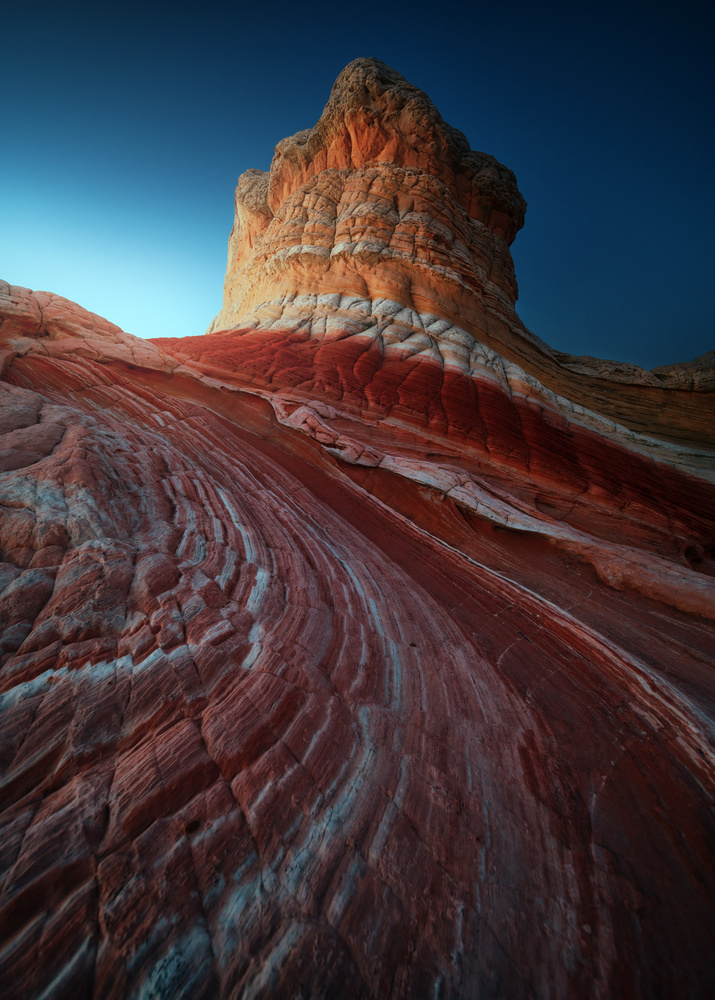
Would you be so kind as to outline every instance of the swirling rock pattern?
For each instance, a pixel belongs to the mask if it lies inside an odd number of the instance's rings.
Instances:
[[[0,979],[7,997],[711,997],[713,990],[713,540],[708,358],[655,375],[555,354],[519,326],[508,246],[524,216],[513,175],[444,124],[425,95],[375,60],[359,60],[342,73],[317,129],[281,143],[270,176],[254,172],[240,180],[221,331],[181,341],[141,342],[60,297],[0,285],[0,620],[0,873]],[[389,230],[369,220],[391,191],[397,219]],[[395,208],[409,184],[420,209]]]

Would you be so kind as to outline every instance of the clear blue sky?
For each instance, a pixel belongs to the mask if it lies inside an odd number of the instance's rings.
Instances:
[[[340,69],[356,56],[375,55],[427,91],[447,121],[464,132],[474,148],[492,153],[514,170],[530,208],[513,248],[520,288],[519,313],[529,328],[557,348],[653,366],[688,359],[715,347],[712,304],[715,213],[712,42],[715,20],[703,3],[658,4],[440,3],[361,4],[342,2],[293,4],[284,12],[278,4],[86,4],[68,2],[9,4],[3,13],[0,82],[3,101],[0,165],[0,276],[15,284],[58,292],[142,337],[203,333],[220,304],[236,177],[248,167],[268,168],[276,141],[316,122]]]

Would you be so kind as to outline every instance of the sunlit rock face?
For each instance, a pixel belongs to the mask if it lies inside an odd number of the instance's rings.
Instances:
[[[239,179],[223,310],[210,335],[143,342],[58,296],[0,285],[0,768],[0,982],[7,997],[441,997],[520,998],[705,997],[713,996],[713,614],[713,366],[711,357],[654,372],[555,353],[520,325],[509,244],[523,221],[524,205],[512,174],[443,122],[427,97],[377,60],[357,60],[342,73],[317,128],[279,144],[270,175],[253,171]]]
[[[429,98],[392,69],[373,59],[359,59],[349,65],[338,78],[318,125],[279,142],[269,174],[252,169],[240,177],[236,192],[236,216],[230,240],[223,308],[213,325],[220,329],[232,325],[249,310],[268,306],[268,300],[322,291],[395,300],[424,311],[455,308],[454,299],[481,300],[487,294],[508,309],[518,295],[508,246],[523,223],[526,206],[512,172],[488,155],[472,151],[465,137],[444,122]]]

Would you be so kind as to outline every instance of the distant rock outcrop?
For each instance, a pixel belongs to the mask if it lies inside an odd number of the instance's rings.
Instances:
[[[144,342],[58,296],[0,284],[0,977],[6,997],[255,997],[706,998],[714,993],[713,665],[715,602],[713,356],[654,372],[556,353],[524,329],[515,311],[516,287],[509,248],[526,210],[512,173],[444,123],[427,96],[377,60],[360,59],[341,73],[318,126],[280,143],[269,174],[251,170],[239,180],[222,311],[207,336]]]

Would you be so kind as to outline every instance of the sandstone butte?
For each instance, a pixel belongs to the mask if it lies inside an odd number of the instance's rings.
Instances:
[[[515,310],[517,289],[509,246],[524,221],[525,206],[512,173],[445,123],[426,95],[377,60],[359,59],[340,74],[318,125],[279,143],[269,174],[251,169],[239,179],[222,309],[207,335],[145,342],[56,295],[2,284],[1,592],[0,993],[8,998],[578,998],[715,997],[713,694],[715,355],[654,371],[557,353],[524,328]]]

